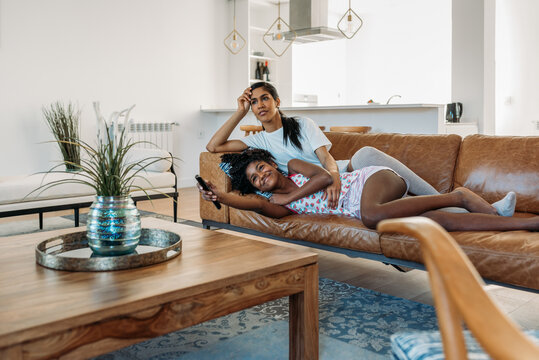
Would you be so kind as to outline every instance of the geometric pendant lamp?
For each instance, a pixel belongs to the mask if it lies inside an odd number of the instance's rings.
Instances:
[[[233,22],[234,26],[232,31],[225,37],[224,42],[225,47],[234,55],[240,52],[246,43],[245,39],[237,32],[236,27],[236,1],[234,0],[234,11]]]
[[[276,20],[271,25],[263,36],[263,40],[273,53],[277,56],[282,56],[296,39],[297,35],[295,31],[280,17],[280,0],[278,3],[278,16]]]
[[[351,39],[359,30],[363,26],[363,21],[351,8],[351,0],[349,0],[349,9],[345,13],[338,23],[337,26],[340,31],[346,38]]]

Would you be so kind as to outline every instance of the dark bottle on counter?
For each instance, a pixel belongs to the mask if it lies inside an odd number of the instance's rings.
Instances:
[[[263,70],[263,80],[269,82],[270,80],[270,72],[268,66],[268,61],[266,61]]]
[[[255,75],[255,79],[261,80],[262,78],[261,67],[262,67],[260,62],[257,62],[256,65]]]

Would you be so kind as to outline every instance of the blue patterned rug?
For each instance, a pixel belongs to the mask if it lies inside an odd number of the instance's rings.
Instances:
[[[402,331],[420,331],[438,329],[434,308],[430,306],[338,282],[328,279],[321,278],[319,282],[320,359],[391,359],[390,342],[390,335]],[[102,360],[153,359],[154,360],[185,359],[200,359],[204,360],[229,359],[288,359],[288,298],[282,298],[185,329],[137,344],[125,348],[96,358]]]

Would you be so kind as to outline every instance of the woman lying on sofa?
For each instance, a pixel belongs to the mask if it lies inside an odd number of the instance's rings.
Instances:
[[[269,200],[261,197],[248,197],[222,191],[207,183],[211,191],[200,190],[204,199],[210,201],[218,201],[238,209],[255,211],[266,216],[277,218],[297,213],[337,214],[359,218],[368,228],[376,228],[377,223],[384,219],[422,215],[431,218],[449,231],[514,230],[539,230],[539,216],[527,218],[500,217],[493,206],[471,191],[462,187],[446,194],[406,197],[408,186],[407,181],[388,167],[370,166],[341,175],[341,188],[339,206],[335,209],[331,209],[323,198],[322,189],[331,184],[332,178],[327,170],[299,159],[290,160],[288,164],[288,177],[279,171],[273,157],[269,152],[259,149],[250,149],[242,152],[223,155],[221,159],[231,165],[229,172],[233,189],[239,190],[242,195],[254,192],[256,190],[273,192],[273,196]],[[437,209],[454,206],[467,209],[470,213],[449,213]]]
[[[281,171],[286,172],[289,161],[297,158],[325,168],[331,174],[333,182],[323,190],[322,200],[327,200],[330,208],[336,209],[339,203],[341,185],[339,173],[356,170],[369,166],[383,166],[391,168],[407,181],[409,185],[409,192],[415,195],[439,195],[438,191],[406,166],[394,158],[372,147],[363,147],[354,154],[349,161],[336,161],[328,151],[332,144],[312,119],[301,117],[288,117],[279,110],[280,99],[275,87],[268,83],[259,82],[246,89],[237,99],[237,110],[217,131],[206,146],[209,152],[223,152],[242,151],[249,147],[267,150],[274,156],[275,162]],[[246,115],[250,108],[265,131],[245,137],[240,140],[229,140],[231,133]],[[514,193],[510,193],[507,197],[493,204],[501,215],[511,216],[515,205],[516,197]]]

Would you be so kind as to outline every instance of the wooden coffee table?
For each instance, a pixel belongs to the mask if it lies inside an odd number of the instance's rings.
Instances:
[[[0,359],[53,358],[89,358],[259,304],[285,296],[290,296],[290,359],[318,359],[318,274],[317,255],[312,252],[290,248],[151,218],[144,218],[142,227],[163,229],[181,234],[183,242],[181,255],[164,263],[136,269],[105,272],[71,272],[48,269],[36,264],[34,252],[36,244],[50,237],[74,231],[69,229],[9,237],[0,239]]]

